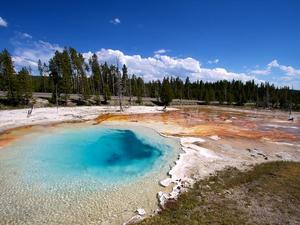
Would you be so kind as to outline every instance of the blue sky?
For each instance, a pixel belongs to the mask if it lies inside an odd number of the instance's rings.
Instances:
[[[246,1],[242,0],[178,1],[139,0],[107,1],[60,1],[11,1],[1,2],[0,13],[0,49],[7,48],[14,57],[16,68],[30,65],[35,72],[37,58],[47,61],[56,49],[60,50],[65,46],[71,46],[76,48],[88,58],[91,52],[97,52],[101,61],[108,61],[113,63],[116,56],[129,66],[129,70],[148,79],[160,78],[165,75],[177,75],[183,78],[189,76],[193,79],[215,80],[222,79],[254,79],[258,81],[270,81],[278,85],[291,85],[300,90],[300,1],[296,0],[279,1],[275,0]]]

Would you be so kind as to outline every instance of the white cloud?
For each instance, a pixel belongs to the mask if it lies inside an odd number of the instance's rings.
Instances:
[[[270,74],[271,70],[269,69],[263,69],[261,70],[252,70],[251,72],[252,74],[261,75],[266,75]]]
[[[33,39],[32,38],[32,36],[30,34],[26,33],[21,33],[21,35],[25,38]]]
[[[290,76],[300,76],[300,70],[293,68],[295,67],[283,65],[279,64],[277,60],[276,59],[274,60],[267,65],[269,69],[275,68],[279,68],[282,71],[287,75]]]
[[[101,63],[107,62],[109,64],[116,64],[117,60],[119,61],[119,66],[126,64],[131,74],[135,74],[139,76],[143,76],[146,81],[161,79],[165,76],[172,76],[184,79],[188,76],[193,80],[201,79],[205,81],[213,81],[226,79],[227,80],[232,80],[232,79],[245,81],[254,79],[253,80],[260,82],[255,76],[244,73],[238,73],[226,70],[225,68],[204,68],[199,61],[191,57],[181,58],[173,57],[166,55],[161,55],[165,51],[160,51],[161,54],[156,54],[150,57],[143,57],[140,55],[125,55],[121,50],[102,49],[96,53]],[[24,66],[28,66],[32,67],[34,73],[37,69],[37,62],[40,58],[42,62],[48,62],[56,50],[61,51],[64,49],[58,45],[40,40],[37,41],[29,38],[23,38],[17,35],[11,40],[15,48],[13,55],[13,59],[17,69],[19,69]],[[93,52],[82,53],[84,57],[87,61],[92,56]]]
[[[279,66],[278,62],[276,59],[272,61],[267,65],[268,68],[277,67]]]
[[[163,49],[158,49],[160,50],[154,51],[155,56],[156,55],[158,55],[167,53],[167,50]]]
[[[250,71],[250,74],[261,75],[266,75],[270,74],[273,67],[277,67],[278,65],[277,60],[274,60],[272,61],[268,64],[267,65],[265,69],[257,69]],[[259,68],[259,65],[256,65],[255,68]]]
[[[276,76],[276,78],[269,78],[268,80],[280,86],[287,85],[300,88],[300,70],[291,66],[281,65],[276,59],[271,62],[263,69],[255,68],[257,69],[249,72],[237,72],[229,71],[224,68],[217,67],[215,68],[204,68],[199,61],[190,57],[182,58],[165,55],[166,51],[164,48],[154,52],[154,55],[149,57],[143,57],[140,55],[127,55],[120,50],[106,49],[102,49],[96,53],[101,63],[115,64],[118,59],[120,68],[124,64],[128,65],[129,72],[143,77],[147,81],[152,80],[161,79],[165,76],[178,76],[184,80],[188,75],[193,81],[200,79],[205,81],[228,80],[232,80],[232,79],[245,81],[254,80],[257,82],[264,82],[256,77],[256,75],[263,75],[271,73],[273,68],[276,68],[284,72],[284,76]],[[16,33],[15,37],[11,39],[11,43],[15,47],[12,55],[17,70],[24,66],[29,66],[33,69],[33,73],[37,73],[37,62],[40,58],[42,62],[48,63],[49,59],[53,56],[56,50],[60,51],[64,50],[61,46],[40,40],[34,40],[30,34],[24,33]],[[92,52],[87,52],[82,54],[87,61],[92,56]]]
[[[61,51],[63,50],[63,48],[56,44],[51,44],[51,43],[40,40],[32,40],[32,36],[26,33],[19,33],[21,32],[17,33],[15,37],[11,39],[11,43],[15,48],[12,55],[13,55],[13,60],[17,70],[21,68],[22,67],[26,67],[30,66],[33,70],[34,72],[37,68],[37,63],[39,59],[43,62],[44,62],[48,63],[49,60],[53,55],[56,50]]]
[[[295,68],[291,66],[283,65],[278,62],[279,61],[275,59],[268,63],[265,68],[260,70],[258,69],[250,71],[250,74],[257,75],[268,75],[272,73],[274,69],[277,69],[276,74],[278,75],[275,77],[270,77],[269,80],[270,80],[275,84],[279,86],[287,86],[292,87],[292,86],[298,89],[300,89],[300,70]],[[281,71],[281,76],[280,74]]]
[[[217,64],[219,61],[219,59],[215,59],[214,60],[210,60],[209,59],[208,64]]]
[[[101,63],[107,62],[109,64],[115,64],[118,60],[120,68],[124,64],[126,64],[130,73],[142,76],[146,81],[161,79],[165,76],[172,76],[184,79],[188,76],[194,81],[200,79],[207,81],[213,81],[225,79],[228,80],[232,80],[232,79],[245,81],[254,79],[253,80],[260,82],[255,76],[244,73],[238,73],[226,70],[225,68],[204,68],[199,61],[191,57],[182,58],[167,56],[169,55],[161,55],[167,52],[165,49],[161,49],[155,52],[154,56],[148,57],[143,57],[140,55],[125,55],[121,50],[106,49],[102,49],[96,52],[98,58]],[[15,48],[12,55],[17,69],[19,69],[24,66],[28,66],[32,67],[34,73],[37,69],[37,63],[39,59],[43,62],[48,62],[56,50],[61,51],[64,49],[57,44],[53,44],[41,40],[37,40],[24,36],[25,33],[17,33],[14,38],[11,39],[11,43]],[[91,52],[87,52],[82,54],[87,61],[94,53]]]
[[[29,34],[24,32],[15,32],[15,37],[11,40],[16,41],[19,39],[32,39],[33,38],[32,35]]]
[[[113,25],[117,25],[121,23],[121,20],[119,18],[115,18],[111,20],[110,19],[110,23],[115,24]]]
[[[300,70],[298,70],[290,66],[279,65],[279,68],[283,71],[288,75],[293,76],[300,76]]]
[[[199,74],[199,79],[211,81],[224,80],[229,80],[229,81],[234,79],[237,80],[245,81],[254,80],[257,82],[263,82],[263,80],[260,80],[255,77],[256,76],[249,75],[245,73],[239,73],[228,71],[224,68],[215,68],[213,69],[203,68]]]
[[[166,55],[169,50],[161,49],[155,51],[153,56],[148,57],[144,57],[140,55],[127,55],[120,50],[106,49],[102,49],[96,53],[101,63],[115,64],[118,58],[120,68],[124,64],[128,65],[129,72],[144,77],[146,81],[161,79],[165,76],[172,76],[184,79],[188,76],[194,81],[200,79],[205,81],[228,80],[232,80],[232,79],[245,81],[254,80],[257,82],[264,82],[255,76],[271,74],[274,68],[283,72],[283,76],[276,76],[275,78],[269,77],[268,80],[280,86],[287,85],[296,87],[296,88],[300,89],[300,70],[290,66],[282,65],[275,59],[268,64],[262,69],[257,68],[249,72],[237,72],[229,71],[224,68],[217,67],[215,68],[206,68],[197,60],[191,57],[180,58]],[[14,46],[14,50],[12,53],[14,62],[17,70],[24,66],[29,66],[33,69],[33,73],[37,73],[37,63],[39,59],[43,62],[48,63],[49,59],[53,56],[56,50],[60,51],[64,50],[61,46],[40,40],[35,40],[29,33],[16,32],[14,37],[10,40],[12,45]],[[82,54],[87,61],[92,55],[90,51]],[[219,59],[215,59],[210,62],[214,64],[219,63]]]
[[[0,28],[2,26],[3,27],[7,27],[8,25],[8,24],[1,16],[0,18]]]
[[[300,76],[300,70],[298,70],[292,67],[293,66],[288,66],[279,64],[277,60],[275,59],[268,64],[267,65],[265,69],[257,70],[253,70],[249,73],[253,74],[262,75],[267,75],[271,73],[273,68],[277,68],[284,72],[286,74],[284,75],[295,76]]]
[[[207,81],[214,81],[222,79],[233,80],[231,79],[241,80],[245,81],[254,79],[258,81],[255,77],[242,73],[237,73],[228,71],[223,68],[217,68],[211,69],[202,67],[199,61],[195,59],[190,57],[184,58],[178,58],[165,55],[161,55],[157,54],[152,57],[143,57],[140,55],[127,55],[122,52],[118,50],[106,49],[102,49],[96,53],[100,62],[102,63],[106,62],[110,64],[116,64],[118,58],[120,65],[125,64],[128,66],[129,72],[144,77],[144,79],[148,81],[151,80],[161,79],[165,76],[178,76],[184,79],[188,76],[193,80],[201,79]],[[83,53],[84,58],[87,60],[93,55],[92,51],[87,53]]]

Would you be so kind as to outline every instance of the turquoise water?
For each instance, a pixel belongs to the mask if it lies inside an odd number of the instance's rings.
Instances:
[[[121,183],[128,182],[152,172],[159,171],[163,166],[168,157],[173,152],[171,144],[167,141],[168,139],[151,130],[120,128],[105,126],[85,126],[76,128],[68,127],[56,128],[50,132],[42,132],[26,138],[11,146],[11,151],[15,151],[17,155],[14,161],[22,174],[22,179],[28,183],[42,183],[45,185],[62,185],[75,186],[70,183],[81,183],[95,182],[99,184]]]
[[[23,145],[23,159],[28,162],[24,167],[24,178],[33,181],[54,182],[63,179],[68,179],[70,182],[75,179],[87,177],[92,177],[106,183],[123,181],[141,176],[152,170],[157,160],[162,158],[165,152],[167,146],[162,144],[155,138],[149,139],[149,136],[141,135],[137,135],[134,131],[127,129],[115,129],[104,127],[91,126],[86,128],[70,129],[59,130],[55,133],[40,135]]]
[[[144,207],[148,213],[157,208],[156,194],[160,191],[159,181],[167,177],[167,173],[177,158],[180,148],[179,142],[175,139],[163,137],[151,129],[142,127],[75,125],[71,124],[54,127],[38,127],[22,136],[11,145],[0,150],[0,216],[4,224],[102,224],[121,224],[132,216],[137,208]]]

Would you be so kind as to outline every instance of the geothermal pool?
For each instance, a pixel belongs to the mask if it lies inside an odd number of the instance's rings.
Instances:
[[[180,147],[177,140],[163,137],[149,128],[137,127],[78,125],[59,125],[33,128],[24,134],[17,134],[17,140],[0,151],[0,220],[6,224],[42,224],[120,224],[129,219],[137,208],[145,208],[148,213],[157,208],[156,193],[162,189],[158,184],[159,180],[164,179],[177,157]]]

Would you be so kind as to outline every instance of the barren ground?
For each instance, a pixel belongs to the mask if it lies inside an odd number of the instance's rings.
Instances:
[[[294,121],[288,121],[288,112],[261,110],[248,110],[241,108],[236,108],[205,106],[197,106],[178,108],[163,113],[161,107],[141,107],[135,106],[125,109],[125,112],[117,112],[117,107],[99,107],[85,107],[59,108],[59,114],[54,107],[34,110],[31,117],[26,118],[26,110],[6,110],[0,112],[0,128],[3,132],[0,136],[0,148],[10,144],[24,133],[37,131],[62,122],[83,122],[93,124],[117,124],[148,127],[154,129],[164,135],[177,137],[181,140],[183,152],[179,156],[175,166],[169,173],[171,181],[166,187],[161,187],[161,192],[165,198],[171,200],[177,198],[177,194],[188,190],[188,193],[194,198],[194,191],[202,190],[210,179],[224,180],[224,176],[232,176],[238,180],[247,175],[234,169],[226,170],[227,167],[236,168],[242,171],[251,169],[253,165],[275,161],[300,161],[300,113],[293,113]],[[235,213],[229,216],[238,220],[216,221],[209,224],[237,224],[244,223],[257,224],[257,222],[281,224],[299,224],[299,211],[292,210],[293,206],[299,208],[299,194],[284,199],[282,193],[292,191],[296,188],[300,189],[299,180],[293,184],[292,180],[297,178],[295,174],[299,172],[299,164],[274,164],[270,167],[266,166],[261,173],[263,178],[253,176],[251,182],[241,182],[231,188],[230,195],[219,195],[217,189],[205,194],[205,203],[209,212],[214,211],[216,206],[222,209],[217,216],[228,213]],[[280,174],[278,180],[273,180],[273,174],[281,171],[285,174],[291,173],[291,177],[284,178]],[[203,202],[196,197],[196,205],[192,205],[193,210],[204,210],[200,206]],[[278,182],[282,185],[277,188],[278,192],[267,191],[269,181],[272,188]],[[204,221],[213,221],[215,220],[203,220],[200,214],[199,219],[191,220],[191,224],[200,224]],[[278,202],[282,202],[287,208],[278,209],[274,208]],[[174,214],[167,210],[168,217],[177,218],[176,211],[173,207]],[[174,207],[181,209],[179,206],[183,200],[179,200]],[[251,192],[253,186],[261,191]],[[153,214],[153,212],[146,212],[146,217]],[[193,190],[189,189],[196,182],[196,186]],[[183,224],[184,223],[173,223],[160,223],[163,224]],[[231,212],[227,207],[237,209]],[[262,217],[263,219],[256,221],[256,217]],[[229,189],[225,184],[223,191]],[[239,217],[234,214],[242,215],[248,215]],[[217,172],[217,178],[213,178]],[[151,222],[145,224],[156,224]],[[246,206],[251,203],[251,207]],[[250,214],[253,218],[249,219]]]

